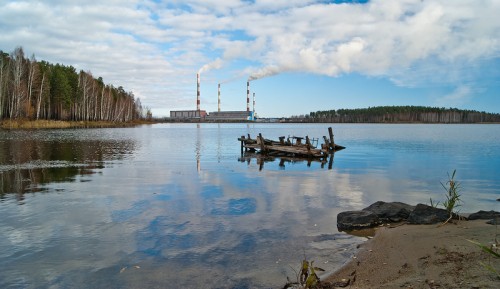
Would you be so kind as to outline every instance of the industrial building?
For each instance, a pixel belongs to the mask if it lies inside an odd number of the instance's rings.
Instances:
[[[206,111],[204,110],[182,110],[178,111],[170,111],[170,116],[171,118],[180,119],[202,119],[206,117],[207,115]]]
[[[254,120],[254,116],[253,112],[241,111],[218,111],[216,112],[211,112],[204,118],[208,121],[243,121]]]
[[[200,110],[200,75],[198,72],[197,77],[197,91],[196,110],[192,110],[170,111],[170,118],[178,120],[191,120],[195,119],[211,121],[255,121],[256,117],[255,110],[255,92],[253,95],[253,111],[250,111],[250,83],[251,82],[247,81],[247,102],[246,111],[221,111],[221,95],[220,91],[221,85],[219,82],[218,87],[218,111],[207,114],[205,110]]]

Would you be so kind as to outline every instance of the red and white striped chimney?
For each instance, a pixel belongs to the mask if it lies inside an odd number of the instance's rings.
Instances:
[[[247,112],[251,111],[250,110],[250,83],[251,82],[247,81]]]
[[[200,111],[200,75],[201,74],[197,73],[197,111]]]
[[[221,85],[219,82],[218,87],[218,112],[222,111],[221,110],[221,101],[220,97],[221,91],[220,93]]]

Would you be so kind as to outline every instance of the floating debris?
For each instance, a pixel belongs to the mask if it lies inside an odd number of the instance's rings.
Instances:
[[[317,146],[319,139],[311,139],[307,136],[303,137],[294,136],[286,138],[283,136],[279,137],[279,141],[265,139],[260,132],[256,139],[252,139],[249,134],[247,137],[243,136],[237,139],[241,142],[241,151],[249,152],[257,152],[262,155],[271,156],[285,156],[294,157],[317,158],[322,159],[326,158],[331,154],[339,150],[345,149],[345,147],[335,144],[333,135],[333,131],[331,127],[329,127],[329,138],[323,135],[324,142],[319,149]]]

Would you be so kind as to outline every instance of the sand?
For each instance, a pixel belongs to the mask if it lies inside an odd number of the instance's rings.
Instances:
[[[405,225],[394,227],[384,227],[377,229],[374,238],[361,245],[356,255],[348,264],[332,275],[321,281],[336,282],[346,279],[350,280],[349,288],[500,288],[500,281],[495,274],[484,268],[479,262],[490,264],[500,271],[500,259],[495,259],[489,254],[483,251],[477,246],[466,240],[470,239],[489,245],[495,243],[496,237],[500,242],[500,227],[486,224],[484,220],[460,221],[442,226],[432,225]]]

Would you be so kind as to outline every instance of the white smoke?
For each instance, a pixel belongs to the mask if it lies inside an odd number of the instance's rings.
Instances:
[[[222,67],[223,61],[219,58],[217,58],[217,59],[211,62],[204,65],[198,70],[198,74],[200,74],[204,72],[208,72],[210,70],[215,69],[219,69]]]
[[[274,65],[264,67],[252,72],[248,78],[248,81],[251,81],[271,76],[276,75],[283,72],[288,69]]]

